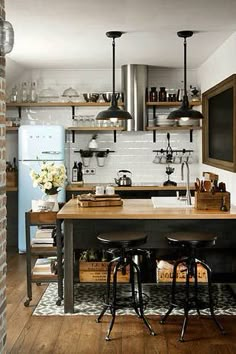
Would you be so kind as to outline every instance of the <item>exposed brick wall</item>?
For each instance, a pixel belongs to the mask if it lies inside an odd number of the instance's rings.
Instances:
[[[5,169],[6,163],[6,136],[5,113],[5,58],[0,56],[0,353],[6,353],[6,271],[7,267],[6,260],[6,191],[5,193],[6,177]],[[0,17],[5,19],[5,5],[4,0],[0,0]]]

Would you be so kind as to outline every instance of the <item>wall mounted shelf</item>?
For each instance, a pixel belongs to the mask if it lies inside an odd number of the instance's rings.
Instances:
[[[19,127],[14,126],[10,127],[11,126],[6,126],[6,131],[9,132],[13,132],[18,131]]]
[[[124,127],[69,127],[65,130],[73,132],[72,133],[72,142],[76,141],[75,140],[75,132],[78,131],[88,131],[86,132],[93,131],[113,131],[114,137],[114,142],[116,142],[116,132],[119,131],[123,131],[124,129]]]
[[[149,106],[166,107],[176,107],[181,106],[181,103],[183,103],[178,101],[176,102],[146,102],[146,105]],[[198,101],[190,101],[189,104],[191,106],[198,106],[202,104],[200,100]]]
[[[22,108],[39,107],[46,107],[50,108],[55,107],[71,107],[72,109],[72,119],[74,118],[75,114],[75,107],[98,107],[111,106],[110,102],[37,102],[33,103],[29,102],[18,102],[14,103],[7,103],[6,106],[8,108],[18,108],[19,118],[20,120],[22,116]],[[122,102],[119,106],[123,106]]]
[[[190,133],[190,142],[192,142],[192,138],[193,130],[200,130],[203,128],[199,126],[159,126],[155,126],[153,127],[146,127],[146,131],[153,131],[153,142],[156,142],[156,133],[157,131],[161,132],[172,131],[184,131],[188,130]]]

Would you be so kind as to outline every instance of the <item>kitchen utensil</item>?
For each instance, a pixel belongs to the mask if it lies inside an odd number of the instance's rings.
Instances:
[[[86,102],[97,102],[99,97],[99,93],[83,93],[83,96]]]
[[[200,187],[201,183],[199,178],[196,178],[195,185],[196,192],[197,191],[201,190],[200,189]]]
[[[119,170],[117,174],[118,178],[116,178],[114,179],[116,183],[117,184],[119,185],[117,186],[130,186],[132,185],[132,181],[131,179],[132,173],[128,170]],[[129,174],[130,176],[130,177],[126,175]]]
[[[106,102],[111,102],[111,100],[112,92],[104,92],[106,93],[102,93],[103,100]],[[120,96],[120,93],[118,92],[115,93],[116,100],[118,100]]]
[[[210,192],[212,187],[212,185],[211,181],[207,180],[206,180],[204,181],[203,182],[204,189],[206,192]]]
[[[62,95],[62,97],[66,97],[67,98],[71,101],[72,98],[78,98],[79,96],[78,92],[74,89],[70,87],[71,88],[69,88],[65,90],[64,91]]]
[[[46,88],[48,89],[44,89],[40,91],[39,95],[39,99],[44,102],[51,102],[56,101],[59,97],[57,93],[54,89],[50,88]]]

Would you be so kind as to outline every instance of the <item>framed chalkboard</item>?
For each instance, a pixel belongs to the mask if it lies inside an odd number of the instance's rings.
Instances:
[[[236,100],[236,74],[234,74],[203,93],[202,98],[204,120],[203,118],[203,163],[219,168],[235,172],[236,168],[236,108],[235,104]]]

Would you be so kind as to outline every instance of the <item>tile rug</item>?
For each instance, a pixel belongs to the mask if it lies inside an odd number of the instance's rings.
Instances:
[[[76,284],[74,289],[75,311],[74,315],[99,315],[102,308],[103,298],[106,286],[105,284],[90,284]],[[146,307],[145,312],[146,315],[163,315],[168,308],[171,290],[171,285],[143,284],[143,292],[149,297],[149,301]],[[229,285],[214,284],[213,289],[214,307],[216,315],[236,315],[236,297]],[[64,313],[63,300],[61,306],[56,306],[57,294],[57,283],[50,283],[34,311],[33,315],[68,315]],[[118,287],[118,296],[130,296],[130,288],[128,284],[123,284]],[[135,311],[129,307],[117,310],[117,314],[122,315],[135,315]],[[204,301],[208,300],[207,286],[200,286],[200,299]],[[184,290],[182,285],[177,285],[177,299],[183,298]],[[183,315],[183,308],[177,308],[172,311],[172,315]],[[209,315],[209,309],[202,309],[201,314]],[[189,314],[196,315],[196,310],[191,310]],[[110,314],[108,310],[106,314]]]

